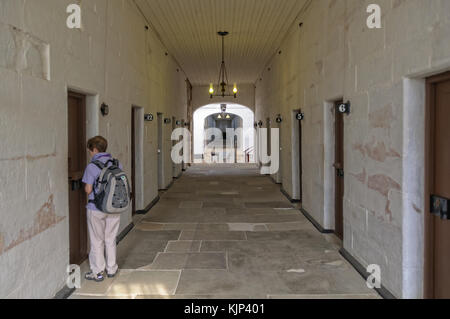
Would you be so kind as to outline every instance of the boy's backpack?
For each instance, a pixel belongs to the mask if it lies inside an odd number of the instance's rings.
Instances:
[[[101,171],[101,172],[93,188],[94,194],[94,200],[90,202],[95,204],[96,208],[100,211],[107,214],[119,214],[128,210],[130,206],[131,200],[130,188],[128,178],[124,172],[120,169],[118,160],[112,159],[103,164],[101,161],[93,161],[92,164],[96,165]],[[98,191],[96,191],[96,187],[99,187]],[[108,166],[109,162],[112,165]]]

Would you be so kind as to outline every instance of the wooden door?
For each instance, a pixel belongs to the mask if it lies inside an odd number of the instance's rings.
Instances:
[[[335,184],[335,233],[338,238],[343,239],[343,208],[344,186],[344,127],[343,114],[338,111],[338,105],[342,103],[342,101],[336,102],[335,113],[335,162],[334,166],[336,171]]]
[[[449,216],[437,215],[431,215],[431,206],[435,201],[437,196],[442,202],[446,200],[450,202],[450,131],[449,127],[450,119],[450,72],[446,74],[428,79],[428,107],[429,119],[427,127],[428,136],[427,151],[428,159],[427,163],[426,194],[427,209],[426,214],[426,233],[427,237],[426,248],[426,267],[425,271],[428,277],[425,284],[426,290],[425,296],[429,298],[446,299],[450,299],[450,223]]]
[[[69,197],[69,227],[70,249],[70,263],[80,265],[87,257],[87,226],[86,211],[87,197],[84,191],[84,186],[81,182],[86,164],[86,101],[84,96],[70,92],[68,95],[68,173],[69,181],[68,185]]]
[[[163,159],[162,155],[163,149],[163,114],[158,112],[157,116],[158,134],[158,148],[157,152],[158,162],[158,187],[160,190],[164,188],[163,173]]]
[[[172,177],[176,177],[176,165],[174,161],[172,159]],[[177,121],[175,117],[172,117],[172,129],[171,134],[175,131],[176,127],[176,121]],[[174,140],[172,140],[172,146],[171,151],[176,144],[176,141]]]
[[[131,186],[132,190],[131,194],[132,206],[132,215],[136,215],[136,108],[132,107],[131,116],[131,181],[132,185]]]
[[[299,199],[302,203],[302,121],[300,120],[298,120],[299,126],[298,124],[299,129],[298,133],[299,139],[298,144],[299,150],[298,148],[299,154],[299,158],[298,156],[299,164]]]

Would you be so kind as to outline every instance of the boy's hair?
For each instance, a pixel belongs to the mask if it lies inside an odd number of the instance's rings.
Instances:
[[[108,142],[107,141],[104,137],[100,136],[96,136],[88,140],[87,147],[90,151],[94,151],[94,148],[98,150],[101,154],[102,153],[106,152],[108,146]]]

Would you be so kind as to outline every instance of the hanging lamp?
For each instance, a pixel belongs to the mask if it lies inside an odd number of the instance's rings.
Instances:
[[[224,50],[225,38],[229,33],[225,31],[218,31],[218,35],[222,37],[222,61],[219,74],[219,80],[215,89],[213,83],[210,84],[209,94],[211,99],[215,96],[225,97],[228,96],[232,96],[237,99],[238,88],[235,82],[232,93],[229,90],[228,76],[227,74],[224,56]],[[215,95],[216,90],[221,92]]]

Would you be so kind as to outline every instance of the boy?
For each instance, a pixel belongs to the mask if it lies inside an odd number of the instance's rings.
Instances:
[[[97,136],[88,141],[87,146],[92,161],[86,168],[82,181],[85,185],[85,190],[89,197],[89,202],[87,206],[87,216],[88,230],[91,248],[89,255],[89,260],[91,271],[85,274],[85,279],[100,282],[104,280],[104,273],[105,267],[108,278],[113,278],[116,274],[118,270],[118,266],[116,262],[116,238],[120,224],[120,214],[114,215],[106,214],[98,210],[93,202],[94,198],[94,187],[98,188],[96,183],[101,171],[93,162],[98,160],[105,164],[112,159],[111,154],[106,153],[108,145],[107,140],[101,136]],[[119,168],[123,169],[121,163]]]

